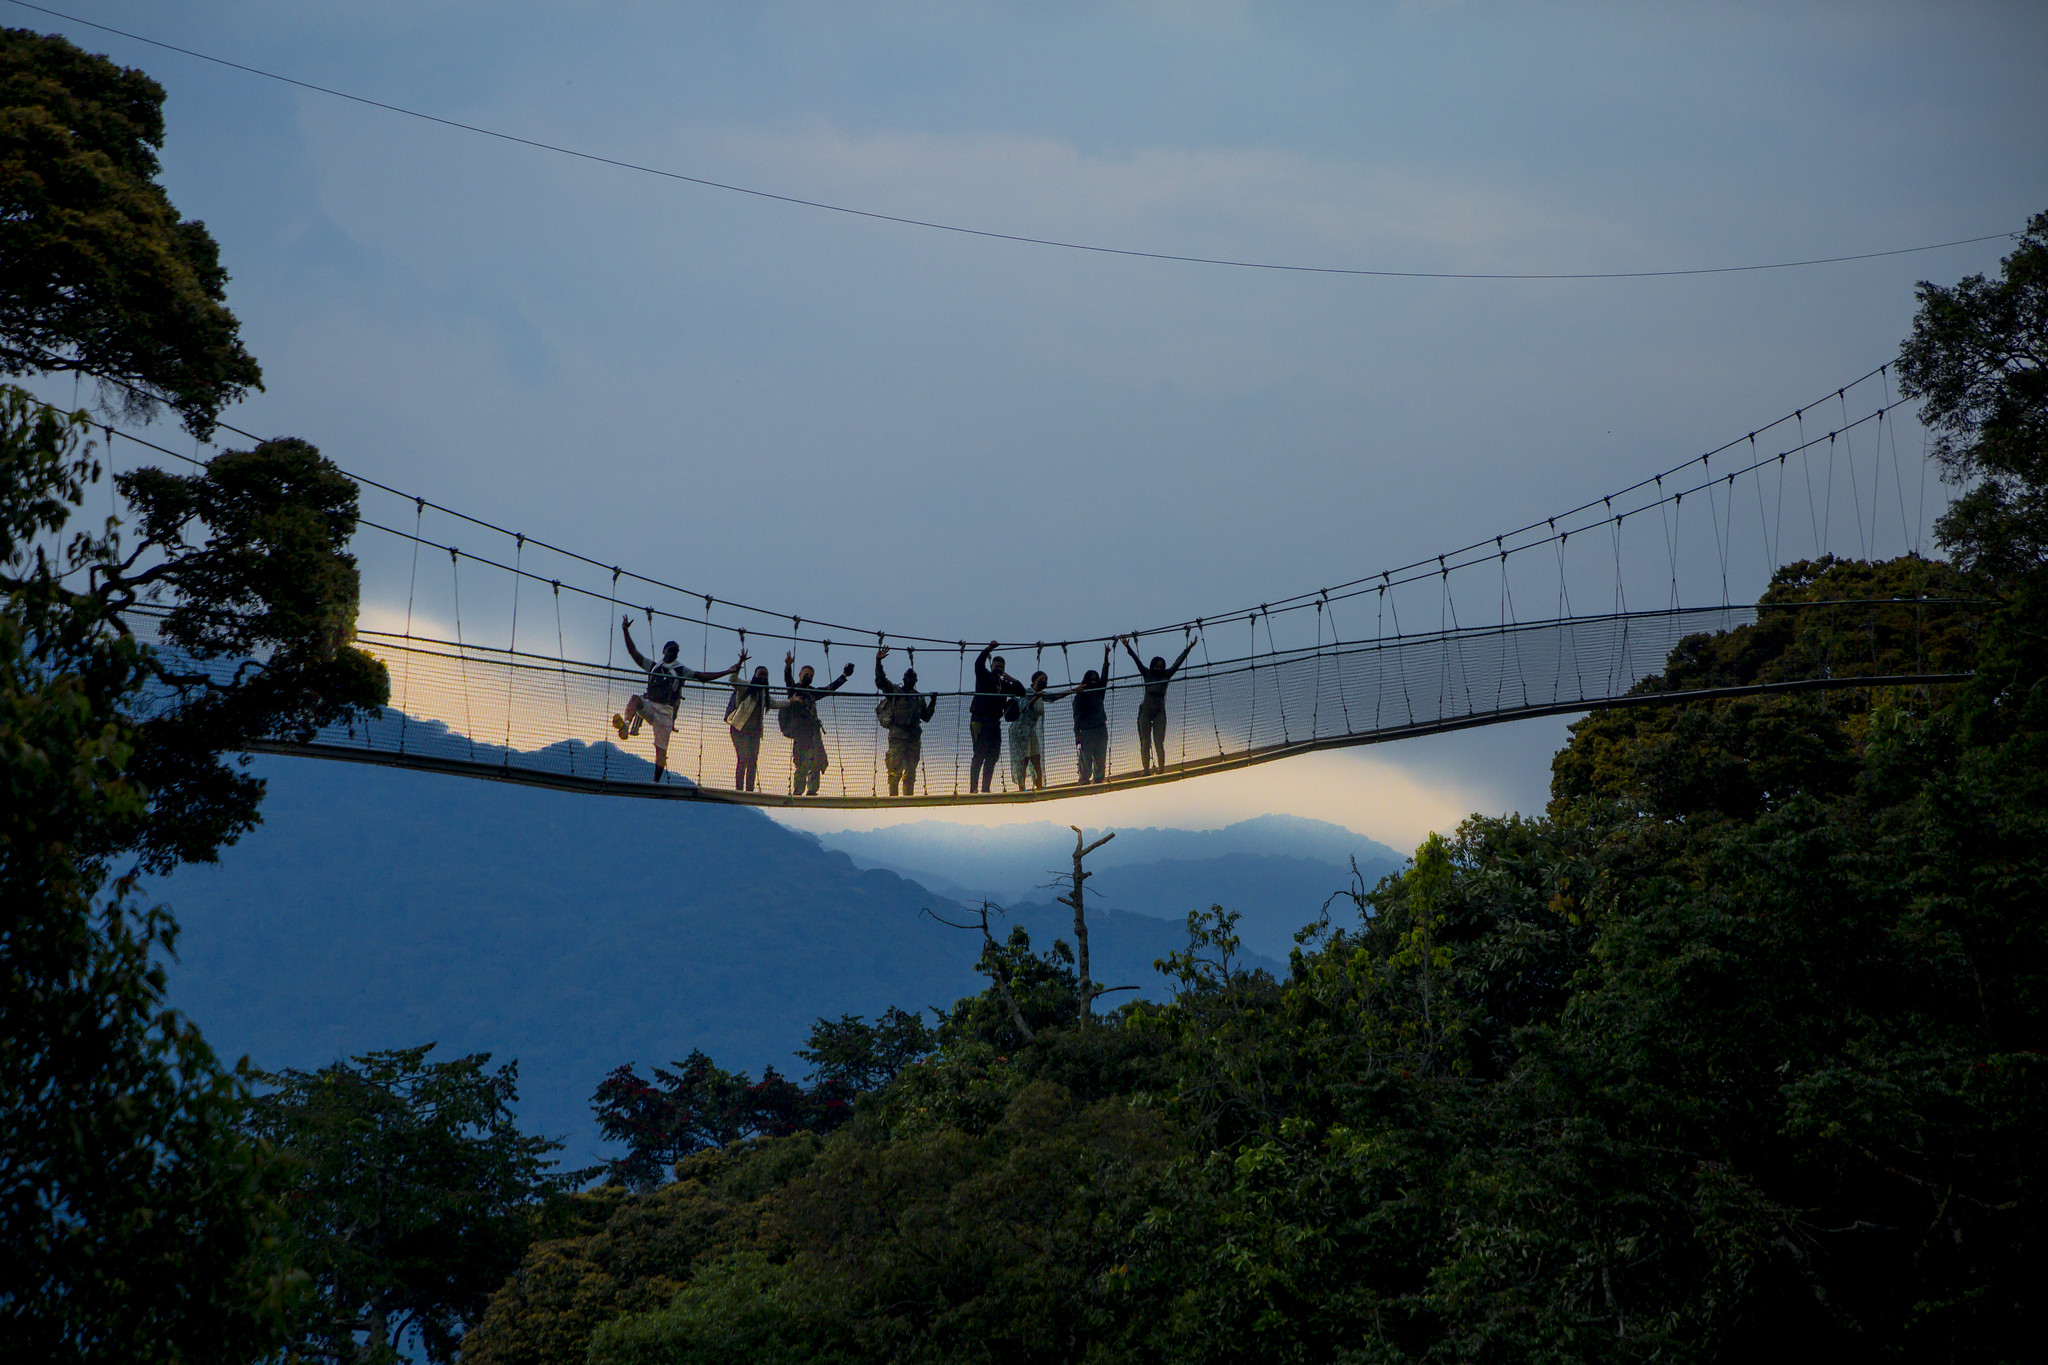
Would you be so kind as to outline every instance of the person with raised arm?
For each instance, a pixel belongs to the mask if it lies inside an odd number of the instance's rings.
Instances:
[[[743,682],[735,676],[725,715],[736,756],[734,791],[751,792],[757,789],[759,752],[765,728],[765,715],[770,710],[782,710],[795,704],[791,698],[775,698],[770,687],[770,675],[766,666],[757,666],[750,679]]]
[[[711,681],[736,675],[749,657],[743,648],[736,663],[715,673],[693,670],[679,663],[679,646],[673,639],[663,645],[660,662],[651,661],[641,654],[632,638],[630,617],[621,617],[625,646],[636,664],[648,672],[645,691],[630,698],[623,713],[612,716],[612,723],[622,743],[637,735],[644,721],[654,729],[655,763],[654,781],[661,782],[666,775],[668,747],[685,681]]]
[[[890,647],[879,647],[875,657],[875,685],[884,698],[877,708],[877,721],[889,732],[885,760],[890,796],[913,796],[921,754],[922,726],[936,715],[937,694],[923,696],[916,689],[917,674],[914,668],[905,669],[901,684],[890,681],[883,668],[883,661],[890,652]]]
[[[791,740],[794,771],[792,795],[818,795],[822,775],[830,765],[824,741],[825,732],[817,705],[818,699],[841,688],[855,673],[855,665],[849,661],[840,674],[823,687],[813,686],[814,670],[809,664],[793,675],[794,651],[786,653],[784,672],[785,688],[788,704],[779,712],[778,721],[783,732]]]
[[[991,640],[974,662],[975,692],[969,708],[971,747],[970,792],[991,792],[1002,745],[1003,725],[1008,699],[1024,695],[1025,688],[1006,673],[1006,662],[1001,656],[990,658],[998,642]]]
[[[1132,636],[1118,637],[1144,681],[1144,693],[1136,716],[1144,773],[1152,772],[1154,751],[1162,771],[1166,765],[1166,716],[1165,703],[1169,683],[1199,641],[1199,635],[1190,634],[1185,648],[1169,667],[1163,656],[1155,656],[1148,664],[1141,660],[1132,645]]]
[[[1113,643],[1105,643],[1101,670],[1086,671],[1078,685],[1048,700],[1070,695],[1073,700],[1073,728],[1078,760],[1079,783],[1086,784],[1107,782],[1109,740],[1106,701],[1111,668]]]

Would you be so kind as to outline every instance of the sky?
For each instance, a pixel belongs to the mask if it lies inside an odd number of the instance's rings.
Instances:
[[[866,220],[580,161],[300,90],[0,3],[5,22],[62,32],[167,86],[165,183],[182,212],[209,224],[233,278],[228,294],[266,383],[228,418],[249,430],[308,438],[345,467],[616,564],[779,610],[976,640],[1077,637],[1274,598],[1486,537],[1717,445],[1891,359],[1911,323],[1914,282],[1995,269],[2002,242],[1795,270],[1631,280],[1415,280],[1235,269],[1058,250]],[[1149,251],[1368,269],[1530,273],[1712,267],[1886,250],[2016,229],[2048,201],[2048,10],[2026,4],[1584,5],[940,5],[72,0],[56,8],[180,46],[438,116],[680,173],[902,216]],[[1291,761],[1091,804],[1089,820],[1202,826],[1275,811],[1328,818],[1402,846],[1472,810],[1538,809],[1565,720],[1546,720]],[[405,552],[364,538],[365,618],[393,620],[409,592]],[[570,621],[571,652],[602,653],[602,619]],[[835,812],[795,820],[817,830],[858,823]]]

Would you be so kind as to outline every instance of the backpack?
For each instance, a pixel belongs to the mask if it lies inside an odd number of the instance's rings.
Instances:
[[[876,705],[876,721],[881,728],[888,729],[914,724],[919,718],[920,698],[916,692],[906,691],[884,695]]]
[[[662,662],[650,667],[646,699],[671,707],[679,705],[682,690],[682,681],[679,671],[679,665]]]
[[[810,709],[811,704],[803,700],[797,700],[777,710],[777,721],[781,734],[787,738],[795,738],[798,733],[797,719],[799,708]]]

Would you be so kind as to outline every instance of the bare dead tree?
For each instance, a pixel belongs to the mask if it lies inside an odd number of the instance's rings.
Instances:
[[[1084,857],[1115,838],[1114,832],[1108,833],[1092,843],[1088,843],[1079,827],[1069,826],[1076,833],[1076,843],[1072,857],[1069,894],[1059,896],[1059,902],[1073,908],[1077,958],[1078,1021],[1084,1025],[1092,1018],[1092,1002],[1095,997],[1108,991],[1099,986],[1091,979],[1088,934],[1084,910],[1085,896],[1084,885],[1087,878],[1093,875],[1084,869]]]

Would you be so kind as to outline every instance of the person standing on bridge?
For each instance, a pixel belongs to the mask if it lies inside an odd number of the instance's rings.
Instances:
[[[704,672],[687,668],[678,661],[679,645],[674,641],[665,642],[658,664],[641,655],[632,638],[630,617],[621,617],[626,648],[636,664],[647,671],[648,679],[645,692],[630,698],[623,714],[615,714],[611,721],[622,742],[637,735],[644,720],[654,728],[655,762],[654,781],[661,782],[666,774],[667,748],[675,726],[676,711],[685,681],[712,681],[737,674],[749,655],[743,649],[734,665],[719,672]]]
[[[1166,721],[1165,702],[1169,683],[1199,641],[1199,637],[1191,634],[1183,651],[1169,667],[1163,656],[1155,656],[1148,665],[1139,659],[1128,636],[1119,638],[1144,681],[1144,690],[1137,717],[1142,762],[1145,774],[1152,772],[1154,751],[1161,771],[1166,767]]]
[[[795,705],[793,699],[777,699],[772,694],[768,668],[758,665],[749,681],[741,682],[736,678],[724,713],[736,753],[734,791],[751,792],[757,788],[759,754],[767,711],[783,709]]]
[[[1073,727],[1078,759],[1079,783],[1086,784],[1106,782],[1109,740],[1106,701],[1113,646],[1106,642],[1101,670],[1087,670],[1078,685],[1065,694],[1073,697]]]
[[[884,699],[877,709],[877,720],[889,731],[885,759],[890,795],[913,796],[921,756],[922,726],[936,715],[937,695],[923,696],[915,689],[917,675],[914,668],[906,669],[900,685],[890,681],[883,669],[883,661],[891,651],[885,645],[876,651],[875,682]]]
[[[1024,687],[1007,674],[1003,657],[990,658],[998,642],[992,640],[974,661],[975,693],[969,709],[971,743],[970,792],[991,792],[1002,745],[1003,722],[1007,698],[1024,696]]]
[[[841,688],[855,672],[855,666],[849,662],[835,679],[824,687],[813,686],[814,670],[809,664],[793,675],[794,652],[786,653],[784,675],[788,704],[777,717],[783,733],[791,739],[794,774],[792,795],[818,795],[822,775],[830,765],[824,741],[825,734],[817,704],[819,698]]]
[[[1037,787],[1041,791],[1045,786],[1042,744],[1042,724],[1047,703],[1065,694],[1047,694],[1048,676],[1042,670],[1032,674],[1030,689],[1015,701],[1016,713],[1008,725],[1013,781],[1019,791],[1029,790],[1034,773]]]

